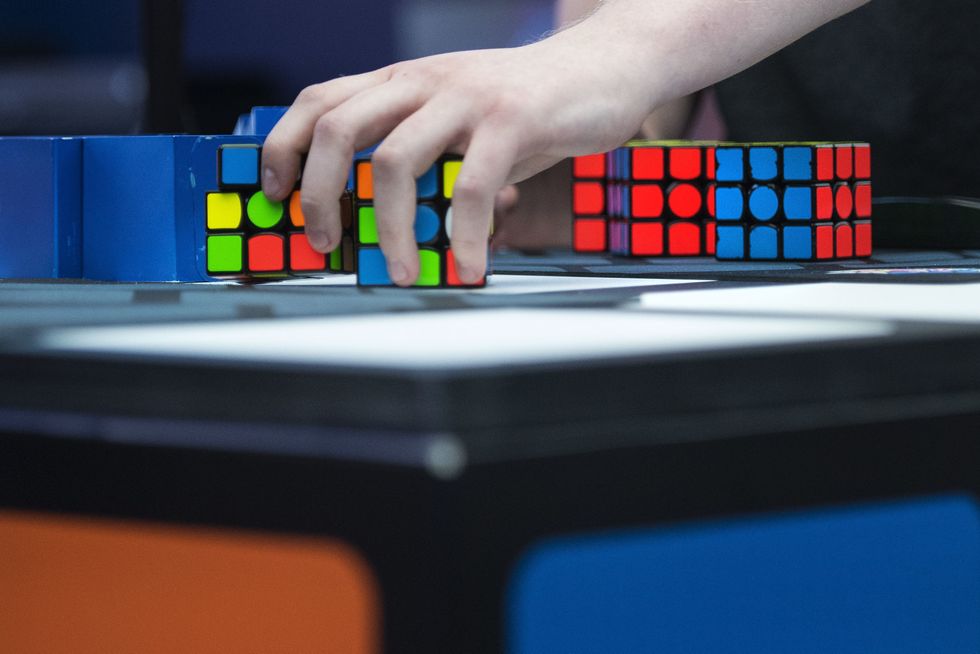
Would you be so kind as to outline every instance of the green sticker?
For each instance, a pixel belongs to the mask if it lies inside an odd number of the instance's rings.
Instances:
[[[283,215],[283,206],[281,202],[273,202],[268,199],[263,192],[259,191],[252,196],[248,202],[247,211],[249,218],[253,224],[261,229],[268,229],[274,227],[281,219]]]
[[[358,237],[361,244],[376,244],[379,242],[374,207],[361,207],[358,211]]]
[[[332,251],[330,252],[329,267],[331,271],[341,271],[343,267],[342,264],[342,251],[341,247],[337,247]]]
[[[441,257],[439,253],[435,251],[422,248],[419,252],[420,271],[415,286],[440,286],[441,282]]]
[[[241,272],[243,261],[243,244],[242,237],[237,235],[221,235],[219,236],[209,236],[207,240],[207,270],[212,273],[220,273]]]

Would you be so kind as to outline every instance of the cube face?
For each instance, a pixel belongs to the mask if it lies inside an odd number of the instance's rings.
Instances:
[[[421,288],[480,287],[486,286],[486,275],[477,284],[465,284],[460,280],[451,248],[452,214],[451,202],[455,183],[462,166],[461,157],[445,156],[417,180],[417,202],[414,226],[415,237],[419,248],[419,275],[414,285]],[[387,264],[379,245],[378,232],[374,201],[372,162],[366,154],[354,161],[354,203],[352,215],[352,248],[355,253],[358,286],[395,286],[387,271]],[[582,202],[591,209],[597,200],[596,191],[602,192],[601,185],[595,184],[596,188],[586,188]],[[598,174],[597,163],[587,161],[583,170],[587,174]]]
[[[607,201],[607,182],[608,155],[600,153],[572,158],[572,232],[572,250],[581,253],[595,253],[608,251],[608,241],[607,237],[608,221],[606,209]]]
[[[714,206],[713,192],[716,164],[715,147],[691,142],[635,142],[607,154],[607,172],[604,216],[609,222],[609,251],[621,255],[643,257],[676,256],[702,256],[713,253],[715,237],[713,230]]]
[[[262,148],[257,145],[221,145],[217,151],[219,189],[207,192],[205,202],[205,257],[207,274],[214,277],[275,277],[354,271],[353,252],[348,253],[342,245],[329,255],[316,252],[310,245],[303,230],[306,223],[301,204],[301,190],[297,187],[284,202],[272,201],[262,192],[258,172]],[[347,192],[341,201],[341,216],[351,213],[351,200]],[[351,222],[347,217],[343,239],[348,239]]]
[[[718,224],[717,258],[723,260],[789,260],[812,261],[871,256],[871,183],[866,177],[870,172],[870,145],[848,143],[788,144],[753,144],[718,147],[718,181],[714,199]]]

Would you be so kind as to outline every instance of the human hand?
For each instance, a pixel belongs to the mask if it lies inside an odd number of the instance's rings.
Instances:
[[[487,241],[496,193],[506,184],[522,180],[565,157],[609,150],[632,137],[655,107],[705,87],[752,64],[821,25],[868,0],[758,0],[686,0],[682,2],[639,0],[606,0],[591,16],[543,41],[518,48],[451,53],[397,64],[366,74],[337,79],[306,88],[266,140],[263,150],[263,190],[272,199],[283,199],[291,190],[306,152],[302,200],[310,245],[323,252],[337,247],[342,233],[338,205],[355,151],[382,142],[372,157],[379,242],[387,260],[389,276],[397,285],[408,286],[418,277],[419,263],[413,232],[417,180],[443,152],[462,154],[464,159],[453,194],[453,231],[451,241],[461,282],[474,284],[484,273]]]
[[[513,184],[571,155],[608,149],[626,140],[643,120],[648,104],[646,89],[628,87],[588,51],[547,41],[520,48],[453,53],[399,64],[363,75],[341,78],[305,89],[265,142],[263,150],[263,187],[272,199],[284,198],[298,173],[302,154],[309,152],[303,173],[303,208],[309,241],[320,252],[334,249],[342,236],[337,198],[342,194],[354,152],[382,141],[372,158],[380,245],[387,258],[390,278],[401,286],[412,284],[418,275],[418,255],[412,228],[416,202],[415,180],[445,151],[465,156],[453,194],[453,232],[450,239],[462,282],[473,283],[485,274],[487,241],[496,198],[501,188],[498,209],[514,204],[505,185]]]

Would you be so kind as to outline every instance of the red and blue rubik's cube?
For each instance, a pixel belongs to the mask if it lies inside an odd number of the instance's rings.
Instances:
[[[606,252],[637,257],[714,255],[720,260],[820,260],[862,257],[871,255],[871,219],[870,145],[863,143],[764,143],[750,144],[635,141],[609,153],[575,158],[573,173],[573,249],[578,252]]]

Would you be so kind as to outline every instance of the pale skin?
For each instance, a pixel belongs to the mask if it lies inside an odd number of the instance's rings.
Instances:
[[[476,282],[483,274],[495,196],[503,187],[527,178],[567,157],[612,149],[636,134],[655,110],[686,97],[753,64],[823,24],[866,3],[861,0],[607,0],[581,20],[539,42],[516,48],[451,53],[400,63],[373,72],[336,79],[306,88],[266,140],[263,150],[263,190],[273,199],[285,199],[298,175],[302,155],[308,154],[303,176],[302,204],[311,246],[326,253],[336,247],[342,238],[338,199],[342,195],[354,151],[382,142],[373,156],[376,211],[380,245],[386,257],[390,278],[401,287],[414,283],[420,269],[414,236],[415,182],[445,151],[465,156],[454,191],[452,247],[462,282]]]

